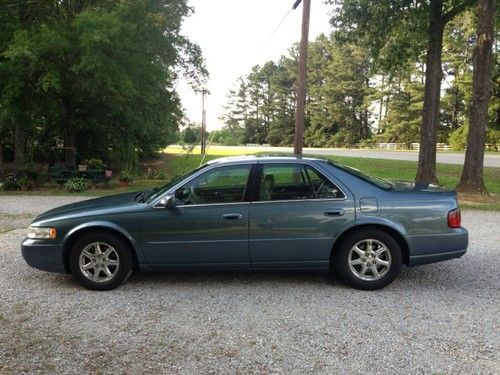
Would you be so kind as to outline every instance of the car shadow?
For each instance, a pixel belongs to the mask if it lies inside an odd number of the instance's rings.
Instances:
[[[354,290],[340,281],[333,272],[295,271],[201,271],[197,270],[187,271],[167,271],[137,272],[119,289],[130,291],[140,288],[157,289],[172,287],[181,288],[193,288],[202,287],[216,288],[261,287],[267,287],[272,286],[276,289],[291,288],[297,288],[306,285],[315,288],[332,288],[338,290]],[[495,280],[480,278],[476,272],[471,268],[475,267],[464,260],[452,260],[450,261],[408,268],[404,265],[400,274],[393,283],[378,292],[391,291],[419,291],[426,292],[437,288],[446,290],[450,292],[459,291],[463,292],[470,290],[475,293],[480,289],[491,291],[495,288]],[[40,274],[39,281],[45,279],[47,283],[62,289],[79,287],[70,275],[60,275],[44,273]]]
[[[216,285],[227,285],[229,286],[266,284],[283,285],[290,286],[307,284],[321,286],[327,285],[346,288],[333,274],[329,273],[309,271],[247,271],[243,272],[239,271],[169,271],[155,271],[153,272],[141,272],[134,274],[127,283],[132,286],[137,285],[166,286],[195,286],[211,284]]]

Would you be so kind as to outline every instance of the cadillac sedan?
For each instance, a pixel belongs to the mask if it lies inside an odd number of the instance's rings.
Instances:
[[[69,273],[86,288],[97,290],[110,290],[125,282],[135,270],[305,270],[334,271],[342,281],[355,288],[370,290],[383,288],[396,278],[403,264],[412,266],[460,257],[466,253],[469,233],[461,226],[461,219],[455,193],[440,190],[435,187],[417,188],[411,183],[389,182],[336,163],[318,159],[273,157],[238,157],[214,160],[159,189],[95,199],[63,206],[46,212],[34,219],[22,244],[22,255],[29,265],[45,271]]]

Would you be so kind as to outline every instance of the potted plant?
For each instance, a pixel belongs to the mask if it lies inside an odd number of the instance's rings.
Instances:
[[[87,164],[88,162],[86,159],[82,161],[81,164],[78,164],[78,170],[81,171],[86,171],[88,166]]]
[[[129,186],[130,183],[134,180],[133,176],[130,171],[124,170],[120,173],[119,178],[119,182],[121,186]]]
[[[87,169],[92,170],[101,171],[105,170],[105,167],[103,161],[100,159],[90,159],[87,164]]]

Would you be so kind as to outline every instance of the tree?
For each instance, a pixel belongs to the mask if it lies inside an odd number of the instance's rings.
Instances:
[[[419,141],[419,130],[422,116],[423,98],[423,72],[420,66],[409,66],[406,71],[401,70],[396,77],[392,77],[389,85],[388,92],[390,99],[386,105],[387,114],[379,121],[380,134],[376,138],[384,142],[404,143],[407,145]]]
[[[57,140],[63,140],[66,147],[76,147],[82,157],[94,157],[124,161],[128,156],[134,160],[140,155],[147,156],[173,141],[178,126],[182,121],[181,103],[173,85],[181,71],[197,88],[207,75],[200,49],[180,33],[182,20],[191,13],[186,0],[126,0],[117,2],[109,0],[62,0],[55,2],[15,2],[0,5],[0,20],[7,22],[0,32],[0,126],[14,135],[17,165],[28,164],[29,160],[23,161],[21,155],[30,159],[31,145],[48,148],[55,145]],[[69,161],[73,162],[74,153],[69,153]],[[50,139],[38,139],[42,135]]]
[[[425,51],[426,74],[424,92],[424,101],[422,113],[422,121],[420,129],[420,147],[418,167],[416,179],[419,183],[426,184],[436,181],[436,154],[437,132],[439,121],[440,94],[442,75],[441,64],[442,57],[443,35],[446,24],[463,11],[472,5],[472,0],[431,0],[427,2],[410,0],[373,2],[369,0],[330,0],[336,4],[332,23],[337,29],[338,37],[347,40],[354,38],[367,44],[376,60],[379,68],[386,71],[397,67],[408,60],[416,60],[421,53]]]
[[[477,7],[478,14],[477,35],[477,40],[474,52],[473,93],[472,106],[470,116],[470,125],[467,141],[467,147],[464,166],[459,185],[457,190],[483,194],[487,193],[483,178],[484,149],[486,138],[486,128],[488,120],[488,102],[491,95],[492,51],[494,36],[495,10],[495,0],[478,0]]]
[[[344,43],[342,44],[321,34],[312,44],[310,49],[309,96],[309,102],[307,106],[310,118],[310,126],[306,129],[305,138],[306,144],[312,146],[353,146],[362,139],[371,138],[371,133],[368,97],[371,90],[369,86],[370,70],[370,61],[368,51],[354,44]]]

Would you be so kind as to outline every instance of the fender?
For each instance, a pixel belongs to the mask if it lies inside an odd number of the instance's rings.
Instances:
[[[406,229],[400,224],[391,221],[385,218],[377,216],[365,216],[359,217],[359,215],[356,215],[356,226],[367,225],[380,225],[384,226],[389,227],[399,233],[402,237],[406,239],[407,233]]]
[[[146,261],[140,245],[136,242],[132,236],[127,230],[120,226],[112,222],[106,221],[92,221],[90,222],[86,222],[75,227],[70,230],[65,236],[62,241],[63,245],[75,235],[81,231],[87,229],[94,228],[98,228],[109,229],[117,232],[124,236],[128,240],[132,246],[134,251],[136,254],[139,265],[143,265]]]

